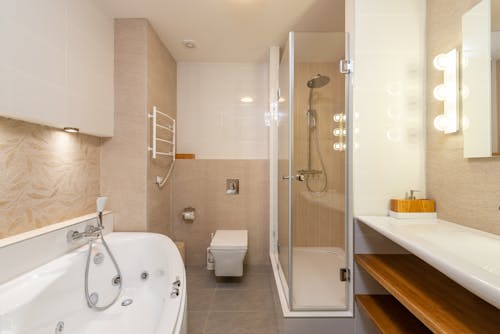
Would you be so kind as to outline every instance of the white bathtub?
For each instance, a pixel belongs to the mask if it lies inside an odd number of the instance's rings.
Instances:
[[[116,333],[125,334],[150,334],[187,333],[186,292],[186,280],[184,266],[180,255],[175,245],[169,238],[162,235],[149,233],[109,233],[105,238],[121,269],[123,286],[120,296],[116,303],[105,311],[98,311],[88,308],[84,293],[84,277],[88,246],[83,246],[38,268],[13,279],[0,285],[0,334],[29,333],[112,334]],[[105,255],[103,264],[95,265],[91,260],[91,271],[89,277],[89,287],[100,294],[102,302],[109,300],[118,289],[110,283],[114,272],[111,261],[102,244],[98,242],[94,245],[93,254],[101,252]],[[171,297],[173,282],[178,279],[181,281],[179,297]],[[128,299],[134,300],[129,306],[122,306],[122,301]],[[56,326],[64,322],[63,330],[57,333]],[[142,272],[148,272],[149,276],[145,281],[141,277]]]

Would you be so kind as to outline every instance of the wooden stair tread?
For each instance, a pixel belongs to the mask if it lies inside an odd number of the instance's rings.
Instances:
[[[460,334],[465,333],[500,333],[500,310],[478,297],[414,255],[408,254],[356,254],[355,258],[357,263],[364,269],[434,333]]]
[[[428,334],[432,332],[391,295],[356,295],[356,301],[358,305],[368,316],[380,333],[385,334]]]

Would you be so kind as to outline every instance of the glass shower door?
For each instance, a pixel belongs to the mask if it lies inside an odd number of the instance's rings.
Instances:
[[[290,34],[287,48],[283,54],[280,66],[280,86],[281,96],[279,106],[278,145],[278,242],[279,259],[288,293],[287,299],[291,310],[302,311],[330,311],[347,309],[349,282],[341,279],[343,272],[348,268],[346,252],[347,234],[346,176],[347,120],[347,75],[339,70],[339,64],[346,58],[346,33],[308,33],[296,32]]]
[[[289,296],[291,284],[291,276],[290,257],[291,249],[290,245],[291,233],[290,226],[291,228],[290,202],[291,196],[291,180],[288,175],[291,175],[291,168],[290,159],[292,146],[290,144],[290,117],[291,113],[290,92],[293,92],[293,83],[290,79],[291,74],[290,69],[291,50],[293,50],[293,44],[287,44],[280,62],[279,71],[279,80],[280,86],[278,104],[278,146],[277,150],[278,160],[277,164],[278,174],[278,211],[277,246],[278,258],[280,266],[280,277],[289,306],[291,307]]]

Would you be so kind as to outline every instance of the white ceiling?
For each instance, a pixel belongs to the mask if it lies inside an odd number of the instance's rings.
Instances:
[[[263,61],[267,58],[268,46],[284,44],[288,31],[344,31],[344,0],[100,0],[99,2],[109,14],[115,18],[147,18],[176,60],[180,62],[248,62]],[[196,40],[196,49],[187,49],[182,44],[182,40]]]

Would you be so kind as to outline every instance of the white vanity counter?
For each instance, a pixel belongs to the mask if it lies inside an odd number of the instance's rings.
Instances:
[[[375,216],[360,216],[356,219],[380,233],[419,257],[464,287],[500,309],[500,236],[484,232],[438,219],[397,219],[389,217]]]

